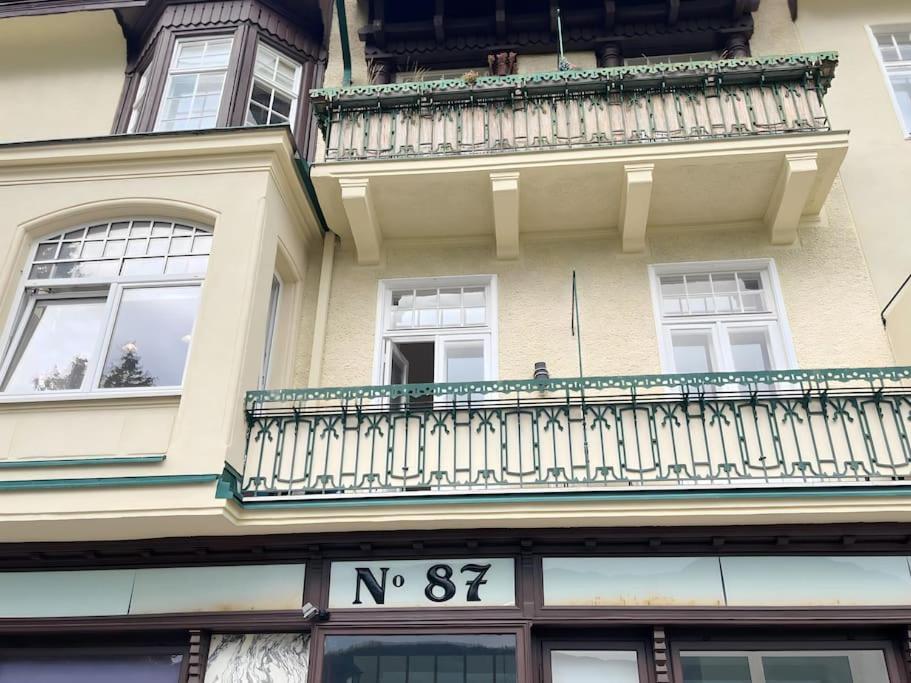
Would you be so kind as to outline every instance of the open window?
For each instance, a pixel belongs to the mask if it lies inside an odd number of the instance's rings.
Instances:
[[[496,308],[493,276],[474,276],[465,278],[434,278],[423,280],[391,280],[382,282],[380,288],[380,329],[378,335],[378,372],[375,380],[382,384],[462,383],[495,379],[495,330]],[[432,404],[432,397],[413,398],[412,405]],[[445,400],[462,400],[466,395],[441,397]]]
[[[33,246],[15,314],[9,325],[0,370],[0,393],[8,395],[76,395],[158,389],[178,389],[182,383],[213,236],[207,228],[169,220],[129,219],[81,226],[43,239]]]

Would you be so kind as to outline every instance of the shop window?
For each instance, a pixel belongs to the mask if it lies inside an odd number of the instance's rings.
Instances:
[[[488,380],[495,378],[496,310],[494,278],[490,276],[473,276],[464,278],[434,278],[423,280],[395,280],[382,282],[380,288],[382,312],[378,337],[380,364],[379,382],[386,384],[465,382]]]
[[[323,683],[516,683],[516,636],[512,635],[369,635],[328,635],[325,640],[325,647]]]
[[[184,654],[169,651],[117,653],[112,647],[107,653],[81,651],[77,649],[43,650],[31,653],[24,649],[0,656],[0,683],[96,683],[175,683],[179,682],[184,665]]]
[[[652,286],[663,368],[666,372],[681,373],[738,372],[763,371],[793,367],[795,362],[783,306],[772,262],[768,260],[734,262],[674,264],[651,266]]]
[[[156,388],[177,388],[181,386],[212,240],[211,232],[201,227],[164,220],[138,219],[94,224],[72,229],[44,239],[35,245],[25,271],[25,279],[0,370],[0,391],[13,395],[42,394],[65,395]]]
[[[902,123],[905,135],[911,138],[911,25],[905,25],[894,27],[873,27],[872,32],[882,66],[886,76],[897,112]]]
[[[684,683],[889,683],[884,653],[877,650],[847,650],[791,651],[681,651],[680,656],[680,667]]]
[[[640,683],[640,667],[638,653],[634,651],[610,650],[584,650],[566,649],[566,650],[550,650],[551,683],[601,683],[606,680],[615,683]]]

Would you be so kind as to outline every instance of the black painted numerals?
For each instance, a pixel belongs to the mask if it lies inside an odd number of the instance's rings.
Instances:
[[[430,567],[427,572],[428,583],[424,591],[428,600],[437,603],[443,603],[452,599],[458,590],[452,579],[454,572],[452,566],[445,564],[437,564]],[[491,568],[491,564],[466,564],[460,570],[461,575],[474,574],[474,577],[466,582],[467,589],[466,602],[481,602],[480,587],[488,582],[483,578]]]

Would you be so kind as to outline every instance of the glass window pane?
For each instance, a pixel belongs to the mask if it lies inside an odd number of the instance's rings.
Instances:
[[[433,308],[438,305],[437,290],[433,289],[431,290],[417,290],[415,297],[415,308]]]
[[[41,300],[36,302],[26,321],[24,331],[13,358],[9,372],[2,389],[12,393],[26,393],[80,389],[83,383],[86,371],[102,332],[105,306],[105,298]]]
[[[468,307],[483,307],[485,304],[485,287],[465,287],[463,290],[463,306]]]
[[[911,133],[911,69],[905,71],[893,72],[889,74],[889,78],[902,118],[905,130]]]
[[[81,255],[81,258],[98,258],[103,255],[104,247],[104,241],[89,241],[84,243]]]
[[[484,345],[482,341],[450,341],[445,343],[445,382],[461,382],[482,381],[485,377]]]
[[[730,330],[729,336],[735,371],[744,372],[772,370],[772,366],[768,334],[766,330]]]
[[[35,258],[36,261],[42,261],[55,259],[58,247],[58,243],[41,243],[38,247]]]
[[[122,295],[100,385],[105,388],[120,387],[174,386],[182,384],[184,368],[199,301],[200,288],[195,286],[126,289]]]
[[[464,311],[465,315],[464,322],[467,325],[480,325],[486,322],[486,308],[466,308]]]
[[[181,671],[183,656],[179,654],[113,655],[81,655],[51,656],[18,654],[13,657],[0,660],[0,683],[19,683],[25,681],[32,683],[121,683],[126,680],[135,683],[177,683]]]
[[[516,683],[515,668],[515,636],[511,635],[328,635],[325,640],[323,683]]]
[[[849,658],[844,655],[811,657],[799,656],[766,656],[762,658],[762,667],[767,683],[854,683]]]
[[[159,275],[164,271],[165,265],[165,259],[162,257],[154,258],[133,258],[124,261],[121,270],[121,275],[126,276],[153,275]]]
[[[715,368],[712,359],[712,342],[710,332],[692,331],[674,331],[671,337],[675,371],[679,373],[698,373],[713,372]]]
[[[749,659],[745,656],[737,655],[726,656],[704,655],[681,655],[680,660],[683,673],[683,683],[754,683],[750,673]]]
[[[435,309],[430,310],[422,310],[416,311],[418,317],[417,322],[418,326],[425,327],[439,326],[439,311]]]
[[[551,651],[552,683],[603,683],[607,681],[611,683],[639,683],[639,675],[637,653],[633,651],[569,650]]]
[[[450,288],[446,289],[441,289],[439,293],[440,295],[440,300],[439,304],[441,307],[456,308],[461,306],[461,290],[458,288]]]

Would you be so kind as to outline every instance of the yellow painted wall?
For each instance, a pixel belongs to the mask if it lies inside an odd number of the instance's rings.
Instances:
[[[106,135],[110,133],[124,80],[126,44],[113,11],[95,11],[32,17],[14,17],[0,20],[0,142]]]
[[[289,384],[295,359],[292,347],[305,306],[312,304],[302,284],[307,275],[307,242],[315,239],[293,207],[304,201],[299,185],[281,186],[277,181],[270,149],[280,149],[286,160],[288,177],[294,180],[286,131],[278,129],[223,136],[216,140],[180,138],[175,141],[183,156],[203,143],[212,146],[196,158],[169,159],[172,149],[165,138],[138,140],[135,157],[118,153],[126,141],[92,143],[108,151],[86,165],[67,166],[66,154],[81,154],[88,148],[77,145],[61,148],[61,160],[23,173],[10,162],[36,148],[18,148],[0,155],[0,254],[0,318],[5,323],[18,294],[21,273],[30,245],[41,236],[90,221],[144,215],[190,220],[213,226],[214,239],[181,395],[169,398],[139,398],[19,403],[0,402],[0,460],[46,458],[167,454],[166,463],[129,470],[131,475],[193,473],[220,473],[226,458],[239,464],[244,448],[243,398],[246,391],[255,389],[262,362],[270,287],[280,248],[287,295],[275,350],[277,383]],[[273,146],[251,151],[234,146],[241,140],[265,140]],[[5,478],[27,479],[31,473],[24,470]],[[64,470],[44,471],[43,476],[67,476]],[[96,476],[105,476],[104,468],[96,468]],[[151,163],[144,153],[158,158]]]
[[[851,145],[841,173],[880,305],[884,305],[911,270],[911,241],[908,237],[911,224],[911,204],[908,200],[909,179],[911,175],[911,140],[906,139],[866,25],[911,24],[911,4],[903,0],[879,0],[861,3],[850,0],[801,0],[799,17],[796,25],[803,47],[808,50],[835,49],[839,51],[840,62],[833,85],[827,97],[827,107],[836,127],[851,129]],[[910,318],[901,318],[897,309],[890,317],[889,330],[897,357],[911,359]]]
[[[616,232],[566,238],[522,237],[519,261],[496,261],[492,241],[475,240],[424,242],[414,239],[386,241],[384,264],[374,267],[356,265],[351,241],[344,241],[337,257],[322,381],[323,386],[372,384],[378,279],[386,278],[481,274],[497,274],[499,291],[499,379],[530,378],[535,361],[546,361],[553,377],[577,375],[576,342],[569,334],[571,270],[577,269],[580,289],[585,373],[595,375],[654,373],[661,371],[648,277],[647,266],[654,263],[770,257],[775,258],[800,368],[882,365],[892,364],[892,356],[878,317],[877,307],[842,189],[837,183],[826,206],[827,221],[802,226],[797,244],[786,247],[770,246],[766,232],[741,230],[656,229],[649,232],[645,254],[622,254]]]

